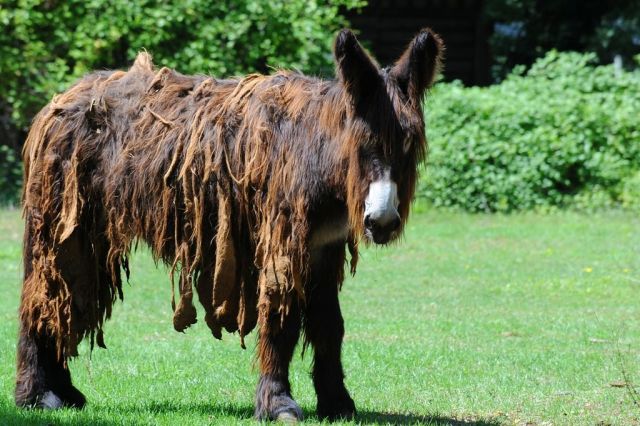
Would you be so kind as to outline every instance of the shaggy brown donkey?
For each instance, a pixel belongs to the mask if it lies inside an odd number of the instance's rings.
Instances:
[[[335,41],[336,81],[324,81],[284,70],[269,76],[251,75],[240,79],[220,80],[204,76],[185,76],[165,68],[155,70],[147,53],[139,55],[130,71],[91,73],[45,107],[35,119],[24,148],[24,280],[21,304],[15,399],[18,405],[48,408],[83,407],[86,398],[72,384],[67,360],[77,354],[77,344],[84,338],[104,347],[103,326],[117,298],[122,298],[121,271],[129,275],[128,258],[132,246],[138,239],[149,244],[155,257],[169,265],[178,285],[179,299],[174,304],[174,327],[181,331],[197,321],[193,300],[194,288],[205,311],[205,321],[217,339],[224,329],[243,337],[259,324],[258,355],[260,370],[255,412],[258,419],[302,418],[302,412],[292,397],[287,371],[301,330],[314,351],[313,374],[320,418],[352,417],[356,408],[343,383],[341,348],[344,331],[338,298],[348,247],[353,273],[357,259],[357,245],[361,237],[382,245],[398,237],[406,220],[416,182],[418,165],[426,151],[422,101],[438,70],[443,46],[437,35],[427,29],[420,32],[393,66],[382,69],[366,54],[350,31],[342,30]]]

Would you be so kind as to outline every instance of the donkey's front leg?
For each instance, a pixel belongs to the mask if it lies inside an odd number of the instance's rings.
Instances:
[[[297,301],[293,303],[283,321],[279,312],[269,312],[262,318],[266,318],[260,326],[260,331],[258,347],[258,353],[261,374],[256,395],[255,416],[261,420],[278,420],[293,421],[303,419],[302,410],[292,397],[290,384],[288,379],[289,365],[300,334],[301,319]]]
[[[322,419],[336,420],[341,418],[350,419],[356,414],[355,405],[344,384],[344,375],[341,360],[341,347],[344,334],[344,324],[338,298],[338,288],[342,276],[341,271],[344,261],[344,248],[336,247],[324,250],[323,256],[314,264],[307,288],[307,304],[305,312],[305,333],[307,341],[314,347],[314,359],[312,375],[317,397],[317,414]]]

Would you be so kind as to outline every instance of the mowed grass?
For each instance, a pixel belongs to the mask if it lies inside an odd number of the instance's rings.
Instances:
[[[498,216],[467,215],[415,210],[403,241],[391,248],[363,250],[357,276],[346,280],[341,298],[347,328],[343,354],[346,381],[358,408],[358,424],[561,424],[640,424],[640,407],[633,404],[633,394],[640,383],[640,219],[636,214],[613,212],[591,216],[569,213]],[[56,413],[16,410],[12,403],[17,325],[16,317],[20,288],[20,242],[22,226],[18,211],[0,211],[0,424],[164,424],[169,425],[252,424],[253,395],[258,376],[254,363],[255,331],[248,340],[248,350],[241,350],[237,336],[227,334],[222,342],[213,339],[202,321],[182,335],[172,331],[169,284],[166,268],[156,268],[145,250],[133,256],[131,282],[125,286],[125,302],[116,304],[113,319],[106,325],[107,350],[95,349],[91,355],[85,342],[80,357],[70,363],[76,384],[90,401],[83,411],[64,410]],[[295,357],[291,377],[294,394],[305,411],[308,423],[315,423],[315,397],[309,375],[311,357]]]

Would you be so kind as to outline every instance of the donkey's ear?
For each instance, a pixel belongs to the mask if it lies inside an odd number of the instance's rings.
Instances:
[[[337,35],[334,46],[334,53],[336,64],[336,74],[347,90],[355,99],[367,93],[372,92],[375,85],[379,84],[380,78],[378,67],[360,45],[355,35],[349,29],[343,29]]]
[[[440,69],[444,47],[441,38],[431,30],[427,28],[420,31],[411,42],[408,47],[395,64],[390,72],[396,79],[400,87],[409,98],[415,101],[419,101],[422,97],[427,89],[431,87]]]

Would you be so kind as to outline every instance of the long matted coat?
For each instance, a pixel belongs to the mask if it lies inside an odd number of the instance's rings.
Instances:
[[[328,333],[337,348],[340,401],[334,402],[317,387],[321,416],[352,415],[352,403],[342,384],[339,350],[343,332],[336,291],[315,290],[318,285],[338,289],[342,281],[346,246],[351,250],[351,269],[355,271],[358,241],[364,233],[378,243],[397,236],[407,217],[417,175],[417,166],[426,150],[421,103],[424,90],[432,83],[440,61],[441,42],[427,29],[418,35],[395,66],[381,71],[346,30],[337,37],[335,50],[338,80],[326,81],[287,71],[223,80],[205,76],[185,76],[167,68],[155,69],[147,53],[141,53],[129,71],[99,72],[88,75],[55,99],[36,116],[24,148],[25,181],[23,202],[26,225],[24,244],[25,264],[16,398],[19,404],[57,405],[46,401],[53,393],[63,405],[83,405],[74,397],[66,363],[84,337],[104,347],[103,325],[122,290],[121,270],[129,275],[127,256],[138,239],[149,244],[155,257],[170,265],[180,295],[174,305],[174,326],[179,332],[196,322],[194,291],[205,309],[205,320],[215,337],[220,338],[222,329],[244,336],[260,323],[259,355],[262,375],[257,404],[258,417],[300,416],[299,408],[277,398],[281,394],[291,395],[286,374],[293,344],[279,344],[280,335],[297,334],[303,318],[307,340],[315,346],[317,363],[322,369],[323,333]],[[394,191],[397,220],[388,223],[365,212],[372,184],[385,178]],[[45,364],[66,378],[53,384],[33,379],[34,363]],[[314,331],[319,320],[331,322],[336,317],[335,330]],[[24,355],[35,350],[36,360]]]

